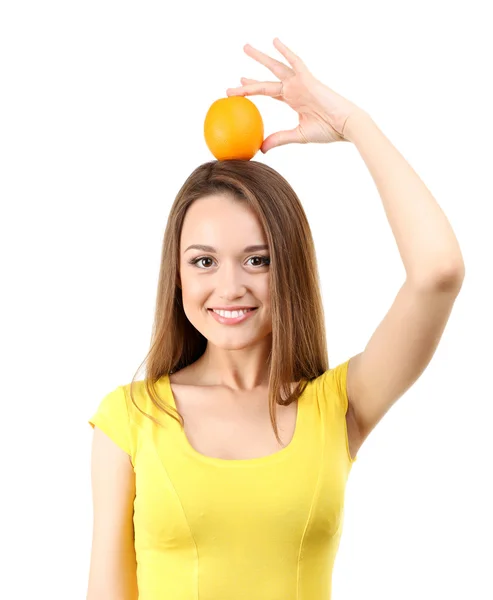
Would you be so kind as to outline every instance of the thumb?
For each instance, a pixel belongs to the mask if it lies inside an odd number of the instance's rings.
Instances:
[[[262,153],[266,154],[265,153],[274,148],[292,143],[305,143],[305,142],[297,126],[297,128],[290,130],[286,130],[277,132],[270,135],[263,141],[261,148]]]

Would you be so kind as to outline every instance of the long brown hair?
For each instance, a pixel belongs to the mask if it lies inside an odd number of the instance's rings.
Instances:
[[[270,282],[272,325],[272,345],[269,357],[269,402],[271,422],[277,439],[280,444],[276,418],[276,404],[288,405],[298,399],[308,382],[328,369],[328,361],[323,307],[313,239],[306,215],[297,195],[284,177],[266,164],[251,160],[227,160],[206,162],[194,170],[180,189],[171,208],[164,235],[150,350],[136,372],[145,364],[146,368],[145,386],[150,398],[157,408],[184,425],[182,414],[161,402],[154,385],[163,375],[175,372],[196,361],[206,351],[207,339],[188,321],[183,308],[179,274],[180,238],[186,212],[194,201],[207,195],[226,194],[236,200],[247,204],[257,215],[265,233],[270,253]],[[130,386],[131,401],[141,412],[159,424],[157,420],[143,412],[136,404],[132,392],[135,374]],[[291,382],[299,383],[291,393]]]

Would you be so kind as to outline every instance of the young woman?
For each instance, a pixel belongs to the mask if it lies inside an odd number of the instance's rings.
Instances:
[[[394,403],[423,373],[438,345],[465,275],[460,248],[445,216],[421,180],[365,112],[314,78],[302,61],[277,39],[273,42],[290,67],[247,45],[244,51],[271,70],[280,82],[243,81],[244,85],[227,94],[265,94],[286,103],[300,115],[297,129],[272,134],[263,142],[263,152],[287,143],[327,143],[346,140],[355,144],[376,183],[406,270],[406,279],[388,313],[363,351],[332,369],[328,363],[323,311],[313,239],[302,204],[286,180],[269,166],[255,161],[214,161],[201,165],[189,177],[173,202],[164,237],[152,342],[146,361],[146,379],[117,387],[103,399],[90,423],[94,428],[92,459],[94,525],[88,600],[120,598],[146,600],[168,599],[261,600],[330,599],[332,570],[342,530],[346,481],[362,443]]]

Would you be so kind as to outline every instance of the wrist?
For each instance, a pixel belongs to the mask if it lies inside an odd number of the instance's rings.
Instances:
[[[348,141],[354,143],[355,138],[359,132],[364,128],[366,124],[373,122],[372,119],[368,113],[362,109],[359,109],[354,112],[350,114],[345,123],[343,129],[342,133],[344,138]]]

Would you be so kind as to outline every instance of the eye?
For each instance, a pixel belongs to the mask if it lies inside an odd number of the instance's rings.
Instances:
[[[270,263],[270,258],[267,256],[254,256],[247,260],[255,260],[259,259],[261,263],[253,266],[259,267],[264,266],[268,266]]]
[[[189,264],[196,265],[200,262],[206,260],[213,260],[209,257],[199,257],[197,258],[191,259],[189,262]]]
[[[248,261],[255,260],[260,260],[260,264],[251,265],[257,268],[270,265],[270,257],[261,255],[249,257]],[[193,258],[187,262],[193,265],[197,265],[203,261],[210,260],[214,260],[210,257],[206,256],[201,257]],[[203,270],[209,270],[209,267],[201,267],[197,267]]]

